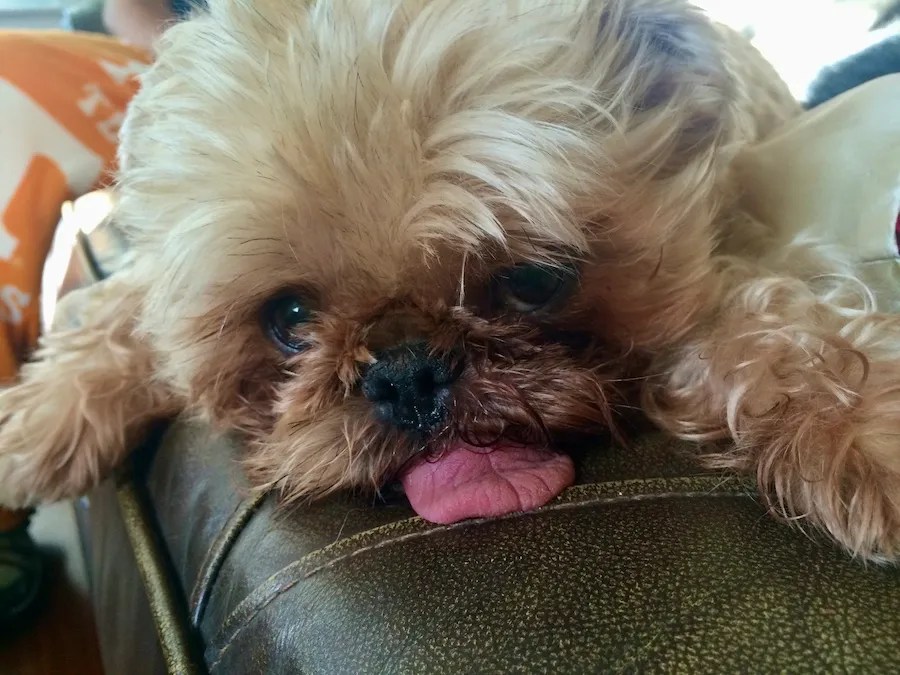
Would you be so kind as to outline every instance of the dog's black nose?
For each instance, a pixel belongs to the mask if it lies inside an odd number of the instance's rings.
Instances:
[[[428,432],[439,426],[446,415],[450,397],[449,385],[459,376],[460,364],[454,365],[450,356],[444,358],[431,354],[425,343],[417,342],[402,345],[384,351],[376,355],[377,361],[366,372],[362,381],[362,392],[374,405],[377,417],[382,421],[405,431]]]

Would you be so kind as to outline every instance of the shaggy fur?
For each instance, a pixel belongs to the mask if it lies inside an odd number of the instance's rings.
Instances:
[[[346,488],[379,489],[424,443],[380,425],[359,389],[360,375],[382,347],[423,338],[434,351],[460,354],[462,371],[447,424],[424,442],[431,451],[451,439],[557,439],[614,427],[622,411],[640,405],[654,422],[678,437],[708,441],[706,464],[753,474],[776,514],[813,523],[859,557],[884,560],[900,553],[900,319],[879,313],[841,254],[811,241],[771,251],[764,232],[747,246],[748,216],[740,210],[730,167],[739,148],[762,137],[801,110],[774,73],[749,45],[679,0],[319,0],[306,7],[281,0],[213,0],[209,13],[170,30],[126,122],[116,217],[135,243],[136,263],[96,290],[103,309],[75,331],[51,333],[20,384],[0,395],[0,503],[16,506],[78,493],[102,477],[153,418],[184,409],[248,436],[246,464],[255,485],[296,500]],[[578,268],[578,280],[565,303],[546,311],[522,315],[497,302],[496,285],[504,270],[525,260]],[[308,348],[288,359],[260,326],[264,306],[287,289],[303,298],[314,317],[298,334]]]

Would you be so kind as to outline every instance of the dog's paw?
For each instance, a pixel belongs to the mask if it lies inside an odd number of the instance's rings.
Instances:
[[[855,557],[879,564],[896,564],[900,562],[900,507],[886,496],[873,497],[869,504],[853,504],[847,506],[845,520],[835,528],[830,527],[828,522],[824,523],[825,530]]]
[[[52,471],[55,462],[49,460],[47,453],[41,456],[41,434],[37,433],[29,434],[29,425],[25,424],[21,413],[14,413],[7,416],[0,427],[0,506],[16,509],[34,506],[41,498],[42,472]]]
[[[79,452],[79,446],[86,436],[85,422],[76,416],[64,414],[67,410],[57,390],[40,388],[23,383],[0,392],[0,501],[0,505],[12,508],[30,507],[46,501],[53,501],[77,495],[86,485],[91,475],[97,471],[97,462]]]
[[[872,562],[900,562],[900,473],[897,461],[900,456],[900,448],[895,448],[886,456],[877,450],[892,447],[897,436],[882,437],[857,433],[852,441],[841,443],[837,433],[832,438],[833,444],[830,448],[822,437],[814,447],[819,451],[815,454],[809,453],[801,459],[787,451],[796,444],[784,444],[780,461],[773,461],[768,466],[769,472],[759,471],[760,485],[768,492],[769,503],[778,514],[792,522],[807,523],[823,531],[855,557]]]
[[[22,489],[23,485],[15,476],[14,463],[15,458],[8,456],[0,456],[0,507],[15,510],[30,507],[35,505],[29,497],[27,492]]]
[[[823,503],[819,510],[812,514],[812,519],[842,546],[854,556],[875,563],[900,563],[900,492],[887,492],[877,481],[849,488],[841,498],[830,497],[830,503]]]
[[[18,509],[30,507],[35,505],[35,500],[31,482],[28,477],[27,456],[18,451],[0,450],[0,507],[11,509]],[[2,433],[0,433],[0,442],[3,442]]]

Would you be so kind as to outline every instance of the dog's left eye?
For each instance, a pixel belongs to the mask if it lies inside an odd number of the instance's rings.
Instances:
[[[503,305],[515,311],[526,313],[534,312],[546,307],[563,296],[574,280],[574,271],[566,267],[555,267],[532,264],[522,264],[504,271],[498,275],[499,289],[499,299]]]
[[[293,354],[302,350],[306,344],[297,336],[297,329],[311,319],[311,313],[302,300],[297,295],[285,295],[276,298],[269,303],[265,311],[265,322],[269,335],[277,344],[281,350],[289,354]]]

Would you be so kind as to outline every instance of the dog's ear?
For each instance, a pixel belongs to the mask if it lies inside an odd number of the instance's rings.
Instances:
[[[634,85],[644,90],[641,102],[647,109],[666,104],[677,93],[679,88],[694,87],[701,84],[715,89],[719,95],[729,82],[724,61],[722,36],[707,16],[698,9],[681,0],[617,0],[606,3],[600,14],[597,36],[598,47],[602,53],[606,44],[618,46],[618,55],[609,55],[622,61],[621,69],[625,77],[634,78]]]
[[[664,169],[666,164],[678,165],[711,147],[733,126],[731,106],[736,96],[734,78],[729,70],[728,55],[721,32],[703,12],[682,0],[596,0],[596,64],[603,97],[616,103],[615,117],[623,122],[635,145],[646,151],[665,152],[666,157],[647,157],[649,164]]]

